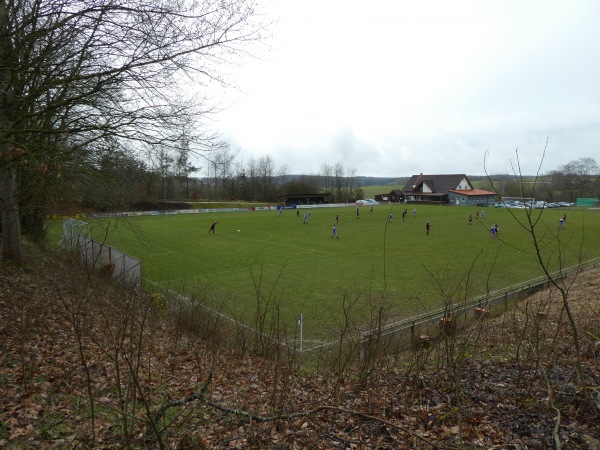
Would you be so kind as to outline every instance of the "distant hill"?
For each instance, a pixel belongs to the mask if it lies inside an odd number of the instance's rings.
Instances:
[[[373,177],[359,176],[357,178],[361,186],[383,186],[404,185],[408,181],[409,177]]]
[[[397,185],[399,184],[404,185],[410,177],[376,177],[362,176],[358,176],[354,178],[359,181],[359,186],[376,186]],[[282,177],[284,181],[288,181],[293,180],[304,177],[309,177],[317,180],[321,178],[321,175],[288,174]]]

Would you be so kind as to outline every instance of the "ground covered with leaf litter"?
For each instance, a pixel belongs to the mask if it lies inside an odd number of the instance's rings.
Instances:
[[[600,270],[596,267],[578,275],[567,296],[576,322],[577,340],[556,291],[546,291],[529,298],[501,316],[477,322],[470,329],[381,360],[344,366],[313,361],[300,362],[300,356],[277,352],[265,358],[223,347],[199,333],[192,333],[149,295],[137,295],[112,288],[102,278],[90,277],[66,256],[26,245],[27,260],[22,264],[0,262],[0,447],[5,448],[135,448],[378,449],[429,448],[600,449]],[[214,328],[211,336],[231,331]],[[342,354],[329,357],[341,362]]]

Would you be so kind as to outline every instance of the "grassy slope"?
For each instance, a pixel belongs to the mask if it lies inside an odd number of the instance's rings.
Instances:
[[[214,290],[228,299],[227,312],[251,316],[255,311],[257,291],[261,293],[261,304],[281,302],[283,320],[292,321],[302,312],[309,333],[319,334],[318,328],[339,315],[342,292],[370,292],[371,304],[383,294],[395,303],[397,316],[405,316],[441,306],[441,299],[461,300],[479,293],[499,288],[541,275],[533,255],[530,237],[504,209],[487,209],[485,224],[474,220],[474,226],[467,226],[467,217],[474,209],[419,205],[417,218],[412,218],[412,205],[405,223],[401,219],[402,207],[381,205],[370,215],[368,208],[361,208],[361,219],[356,219],[354,208],[314,209],[307,225],[292,211],[287,210],[280,218],[276,211],[173,215],[89,221],[92,235],[129,254],[142,259],[144,278],[178,289],[200,285],[205,292]],[[568,228],[561,233],[562,251],[571,265],[577,262],[585,223],[585,257],[600,256],[600,214],[583,211],[568,210]],[[556,252],[557,220],[562,211],[545,210],[538,225],[539,237],[546,232],[545,255],[549,257]],[[339,240],[330,239],[335,213],[340,214]],[[492,240],[489,231],[492,222],[498,222],[502,240]],[[220,221],[213,236],[207,232],[212,219]],[[433,223],[431,235],[425,236],[425,221]],[[386,222],[390,211],[394,217],[393,223]],[[512,210],[523,219],[525,211]],[[468,292],[465,279],[468,273],[469,277]]]

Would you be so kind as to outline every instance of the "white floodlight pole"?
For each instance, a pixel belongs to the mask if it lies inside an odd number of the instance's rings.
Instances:
[[[303,348],[303,319],[302,314],[301,312],[298,319],[298,323],[300,328],[300,344],[299,349],[302,354]]]

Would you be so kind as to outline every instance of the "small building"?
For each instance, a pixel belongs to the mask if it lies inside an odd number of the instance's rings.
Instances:
[[[324,204],[329,202],[327,194],[285,194],[277,196],[277,202],[278,206],[288,207],[292,207],[298,205],[309,205]]]
[[[403,191],[399,189],[395,189],[385,194],[378,194],[374,196],[375,200],[381,203],[395,203],[404,202],[405,197]]]
[[[390,201],[393,203],[400,202],[404,202],[405,200],[405,196],[402,190],[398,189],[394,189],[396,190],[392,190],[389,194]]]
[[[482,190],[474,188],[467,175],[463,174],[427,175],[419,174],[411,177],[404,187],[403,192],[406,202],[411,203],[422,203],[465,206],[488,206],[493,207],[495,202],[496,193],[491,191]]]
[[[496,194],[493,192],[477,189],[473,189],[469,190],[450,190],[448,194],[448,205],[467,206],[494,207]]]

